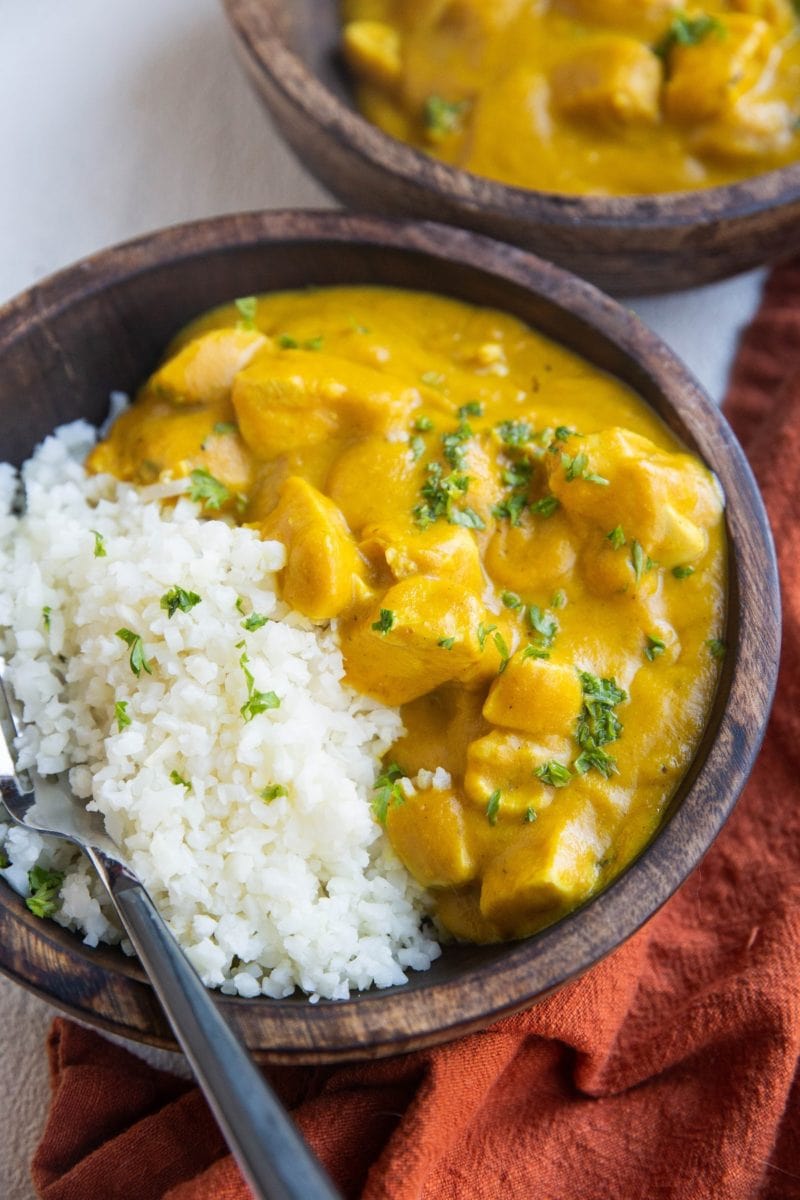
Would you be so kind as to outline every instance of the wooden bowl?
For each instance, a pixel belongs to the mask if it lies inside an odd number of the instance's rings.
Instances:
[[[700,749],[654,841],[608,889],[562,921],[529,940],[493,946],[449,946],[435,964],[402,987],[356,995],[348,1002],[222,998],[218,1001],[254,1050],[274,1062],[326,1062],[382,1056],[447,1040],[520,1009],[581,974],[631,934],[658,909],[700,860],[730,812],[754,762],[765,727],[777,670],[779,631],[778,584],[769,528],[748,464],[724,419],[679,361],[633,315],[583,282],[516,249],[450,228],[328,213],[275,213],[225,217],[167,230],[96,255],[56,275],[0,310],[0,417],[4,431],[4,456],[20,463],[55,425],[81,416],[98,423],[105,417],[111,389],[134,390],[153,369],[170,337],[194,315],[238,296],[287,287],[363,283],[428,289],[509,311],[631,385],[689,447],[714,468],[726,492],[730,558],[728,646],[719,690]],[[114,948],[88,949],[77,936],[32,915],[19,897],[0,881],[0,969],[73,1015],[114,1033],[174,1048],[169,1028],[139,965]]]
[[[446,165],[386,135],[356,112],[347,74],[338,59],[339,0],[223,0],[241,59],[255,88],[271,112],[281,132],[308,169],[338,198],[360,210],[445,221],[500,238],[558,263],[617,295],[660,293],[712,281],[800,251],[800,164],[727,186],[674,194],[611,197],[573,196],[507,186]]]

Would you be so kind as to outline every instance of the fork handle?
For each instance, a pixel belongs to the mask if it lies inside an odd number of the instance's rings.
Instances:
[[[178,1040],[242,1172],[258,1200],[341,1200],[340,1196],[250,1056],[219,1011],[209,993],[162,920],[145,888],[123,868],[96,850],[89,855],[107,887],[124,926]]]

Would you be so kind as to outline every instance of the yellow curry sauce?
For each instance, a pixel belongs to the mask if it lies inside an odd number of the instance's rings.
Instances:
[[[209,516],[222,511],[285,543],[288,559],[280,581],[285,601],[315,621],[337,620],[348,680],[359,690],[401,709],[407,733],[394,747],[375,795],[375,809],[401,859],[418,880],[433,890],[440,920],[457,936],[480,941],[526,935],[579,904],[616,874],[646,843],[695,751],[716,685],[725,610],[725,547],[721,497],[714,477],[679,445],[653,413],[628,388],[505,314],[434,296],[382,289],[346,288],[252,297],[202,317],[180,335],[160,367],[90,457],[89,468],[145,484],[165,475],[186,476]]]
[[[359,103],[369,119],[396,137],[477,174],[518,186],[567,193],[616,194],[667,192],[729,183],[800,159],[800,0],[714,0],[702,5],[665,0],[344,0],[343,52],[358,81]]]

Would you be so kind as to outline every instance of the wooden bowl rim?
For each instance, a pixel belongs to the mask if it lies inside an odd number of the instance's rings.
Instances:
[[[402,987],[354,995],[349,1001],[308,1004],[303,997],[280,1001],[219,998],[251,1047],[273,1061],[320,1062],[368,1058],[423,1047],[473,1030],[527,1006],[587,970],[629,937],[666,902],[703,857],[733,808],[760,747],[776,683],[780,636],[778,579],[772,539],[760,495],[747,462],[724,417],[673,353],[629,311],[589,284],[528,253],[474,233],[426,222],[399,221],[339,212],[287,211],[225,216],[169,228],[111,248],[63,270],[0,308],[0,360],[18,338],[46,329],[50,318],[93,295],[182,261],[271,244],[353,244],[376,254],[388,250],[473,268],[514,288],[523,288],[608,339],[645,372],[713,465],[726,493],[732,583],[740,596],[738,639],[725,658],[720,685],[719,720],[708,733],[708,754],[691,766],[679,791],[680,805],[637,859],[602,893],[557,924],[529,939],[504,946],[502,964],[477,964],[451,979],[427,985],[423,971]],[[0,888],[0,913],[25,925],[25,940],[33,947],[56,948],[67,960],[112,971],[130,988],[146,988],[139,964],[120,958],[118,967],[104,966],[113,951],[86,949],[75,934],[31,917],[21,899],[3,882]],[[170,1046],[165,1036],[121,1023],[112,1003],[99,1011],[76,1004],[58,972],[45,978],[23,977],[6,962],[0,941],[0,969],[79,1018],[119,1034]],[[737,555],[738,540],[746,529],[754,538],[759,555]]]
[[[222,0],[226,15],[252,68],[265,74],[290,105],[303,112],[305,118],[372,165],[473,211],[558,226],[662,228],[705,227],[732,219],[740,219],[800,200],[800,162],[760,174],[744,181],[691,191],[617,196],[587,196],[522,188],[502,183],[444,163],[388,135],[354,109],[341,102],[285,43],[273,14],[280,0]]]

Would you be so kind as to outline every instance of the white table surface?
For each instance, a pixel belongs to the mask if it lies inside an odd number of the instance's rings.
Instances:
[[[332,202],[282,145],[238,69],[219,4],[209,0],[0,0],[0,146],[3,171],[0,193],[0,302],[85,254],[160,226],[225,212],[262,208],[328,206]],[[0,1152],[0,1193],[8,1200],[33,1200],[27,1166],[44,1120],[48,1096],[44,1038],[55,1010],[0,976],[0,1110],[4,1115]],[[722,396],[738,332],[752,314],[758,299],[762,275],[754,273],[717,285],[631,305],[678,352],[718,401]]]

